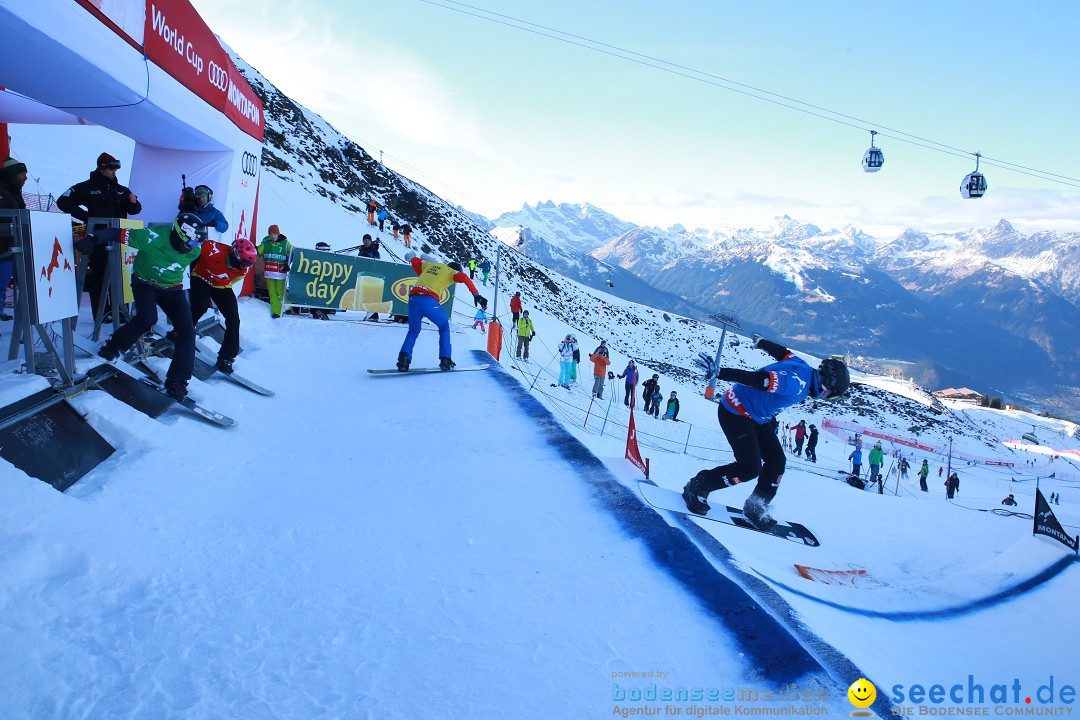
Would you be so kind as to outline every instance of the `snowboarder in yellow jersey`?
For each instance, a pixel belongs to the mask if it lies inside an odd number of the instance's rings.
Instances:
[[[454,283],[464,283],[471,292],[476,306],[486,308],[487,300],[480,295],[469,277],[463,271],[458,262],[441,263],[428,256],[418,257],[411,251],[405,257],[420,278],[409,292],[409,329],[398,356],[397,369],[402,372],[409,371],[413,349],[421,328],[422,320],[426,317],[434,323],[439,331],[440,370],[451,370],[455,364],[451,358],[451,346],[448,317],[440,304],[440,296]]]

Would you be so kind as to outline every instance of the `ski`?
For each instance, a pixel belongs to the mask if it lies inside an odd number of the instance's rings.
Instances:
[[[485,370],[489,368],[490,364],[485,363],[483,364],[464,366],[457,366],[447,372],[437,367],[421,368],[411,368],[406,371],[400,371],[395,368],[391,369],[368,369],[368,373],[375,375],[384,375],[388,376],[397,375],[422,374],[431,373],[448,373],[468,371]]]
[[[812,532],[802,524],[794,522],[778,522],[775,527],[767,531],[755,527],[740,509],[728,506],[712,506],[708,514],[698,515],[689,511],[679,492],[662,488],[647,482],[639,482],[639,490],[646,501],[653,507],[699,518],[718,522],[774,536],[793,542],[813,547],[819,546],[820,542]]]

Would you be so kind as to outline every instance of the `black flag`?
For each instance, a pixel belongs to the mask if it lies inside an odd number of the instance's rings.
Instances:
[[[1051,508],[1039,489],[1037,487],[1036,494],[1033,534],[1042,534],[1057,540],[1076,552],[1080,546],[1080,536],[1074,538],[1067,535],[1062,528]]]

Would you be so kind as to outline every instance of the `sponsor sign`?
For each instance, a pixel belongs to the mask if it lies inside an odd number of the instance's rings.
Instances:
[[[1052,508],[1037,487],[1036,496],[1033,533],[1048,536],[1062,543],[1075,552],[1080,551],[1080,537],[1071,537],[1065,532],[1054,514]]]
[[[294,247],[290,261],[285,302],[293,305],[338,310],[351,310],[401,315],[408,315],[408,293],[419,279],[411,265],[394,263]],[[448,318],[452,311],[453,290],[452,286],[439,300]]]
[[[144,35],[144,48],[148,58],[205,101],[222,112],[242,130],[261,142],[264,136],[263,110],[261,102],[209,28],[187,0],[146,0]]]
[[[41,324],[76,316],[78,312],[73,241],[70,216],[64,214],[30,211],[31,260],[34,306],[33,323]]]

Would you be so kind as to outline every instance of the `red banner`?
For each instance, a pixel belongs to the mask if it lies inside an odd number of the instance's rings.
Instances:
[[[637,442],[635,422],[633,412],[633,408],[631,408],[628,430],[625,457],[645,474],[647,480],[649,476],[649,464],[648,459],[643,460],[641,456]]]
[[[147,0],[144,37],[144,48],[148,58],[178,81],[212,106],[218,109],[242,130],[261,142],[264,136],[263,110],[261,102],[206,24],[187,0]]]

